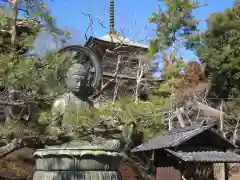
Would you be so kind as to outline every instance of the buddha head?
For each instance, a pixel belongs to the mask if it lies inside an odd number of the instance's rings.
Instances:
[[[76,63],[71,66],[71,68],[70,66],[67,72],[66,83],[67,86],[71,92],[76,93],[81,93],[81,90],[82,92],[84,88],[88,86],[87,84],[86,77],[86,73],[87,73],[83,65],[78,63]]]

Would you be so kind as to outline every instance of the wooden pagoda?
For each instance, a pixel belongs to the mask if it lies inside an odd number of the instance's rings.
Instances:
[[[146,78],[147,66],[149,66],[145,63],[146,58],[146,54],[148,50],[148,46],[138,43],[120,35],[114,28],[114,1],[110,0],[110,30],[107,34],[102,37],[97,38],[91,36],[86,43],[85,46],[90,47],[96,52],[101,60],[102,74],[102,87],[107,83],[109,84],[107,86],[102,93],[105,99],[112,99],[116,90],[116,85],[119,85],[118,92],[118,96],[122,96],[132,94],[136,85],[138,75],[139,65],[139,60],[141,59],[145,66],[143,76],[140,78],[144,79]],[[108,83],[109,81],[112,83]]]

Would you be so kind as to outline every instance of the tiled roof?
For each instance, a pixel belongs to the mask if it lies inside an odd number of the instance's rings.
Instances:
[[[163,135],[160,135],[138,146],[131,151],[133,152],[144,151],[157,149],[173,147],[177,146],[184,142],[201,133],[211,128],[213,126],[209,126],[209,125],[207,126],[203,126],[192,128],[183,128],[178,130],[174,130],[167,133]]]
[[[185,142],[205,131],[210,131],[215,135],[226,143],[229,147],[234,148],[234,146],[232,143],[225,139],[219,134],[212,130],[212,129],[215,125],[214,124],[210,125],[205,125],[197,124],[195,125],[190,127],[182,128],[178,128],[168,132],[165,134],[157,136],[154,138],[149,140],[133,149],[132,152],[146,151],[150,150],[167,148],[174,147],[176,147]]]
[[[200,162],[210,162],[221,163],[225,162],[232,163],[236,163],[240,162],[240,155],[233,152],[209,151],[191,152],[183,152],[177,151],[177,152],[167,149],[165,150],[167,151],[174,156],[175,156],[179,158],[184,161],[189,162],[197,161]]]
[[[138,43],[129,39],[118,34],[108,34],[110,33],[106,34],[106,35],[99,38],[96,38],[107,42],[109,42],[119,44],[123,44],[125,45],[139,47],[144,48],[148,48],[148,46],[143,44]]]
[[[139,48],[148,49],[148,45],[142,44],[139,43],[131,40],[118,34],[106,34],[105,36],[99,37],[98,38],[94,37],[90,37],[85,45],[86,46],[88,45],[91,39],[93,39],[105,42],[111,43],[120,44],[128,46],[131,46]]]

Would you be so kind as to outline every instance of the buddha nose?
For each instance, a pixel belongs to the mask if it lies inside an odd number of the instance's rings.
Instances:
[[[79,89],[81,84],[80,80],[77,84],[77,89]]]

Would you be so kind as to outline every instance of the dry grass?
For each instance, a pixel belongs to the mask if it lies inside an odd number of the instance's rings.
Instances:
[[[34,171],[34,160],[32,154],[33,154],[33,150],[28,148],[24,148],[19,150],[18,150],[1,159],[0,162],[0,179],[3,178],[1,179],[24,180],[28,180],[32,179],[32,175]]]

